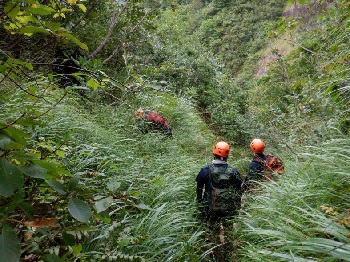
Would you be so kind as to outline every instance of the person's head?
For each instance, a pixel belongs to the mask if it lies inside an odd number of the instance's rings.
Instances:
[[[214,158],[227,161],[226,160],[228,157],[230,152],[230,148],[229,144],[223,141],[221,141],[217,143],[213,149],[213,152]]]
[[[142,108],[140,108],[134,112],[134,118],[140,118],[144,117],[145,112],[144,111]]]
[[[265,146],[264,142],[260,139],[253,139],[250,144],[250,148],[253,153],[256,154],[262,154],[264,151]]]

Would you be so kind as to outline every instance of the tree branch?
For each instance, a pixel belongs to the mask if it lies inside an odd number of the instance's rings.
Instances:
[[[103,61],[103,64],[107,62],[111,59],[120,51],[121,47],[124,47],[125,45],[124,41],[123,43],[122,41],[118,46],[112,53],[110,56]],[[131,30],[130,32],[129,30],[129,33],[133,33],[136,29],[146,17],[147,16],[147,12],[145,15],[145,17],[144,15],[140,21],[138,21],[138,22]]]
[[[112,33],[117,21],[117,18],[119,18],[125,10],[130,0],[124,4],[124,5],[121,11],[119,12],[118,17],[116,16],[117,10],[117,8],[114,9],[111,21],[108,32],[106,36],[100,44],[88,57],[90,59],[91,59],[95,58],[98,53],[103,49],[109,40],[112,34]]]

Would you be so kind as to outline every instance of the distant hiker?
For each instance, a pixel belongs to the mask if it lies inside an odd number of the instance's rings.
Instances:
[[[277,157],[268,154],[264,155],[265,143],[260,139],[256,139],[258,138],[252,140],[250,144],[250,148],[254,156],[253,160],[251,162],[249,167],[249,171],[247,175],[247,181],[267,181],[274,180],[278,174],[282,174],[284,172],[283,163],[281,159]]]
[[[163,116],[159,115],[157,111],[155,110],[146,111],[141,108],[140,108],[134,112],[134,118],[142,121],[143,126],[142,129],[143,132],[148,132],[150,127],[153,129],[158,129],[163,131],[165,135],[172,136],[172,131],[170,126],[168,122]]]
[[[230,152],[230,147],[228,143],[222,141],[217,143],[213,149],[213,154],[214,158],[211,164],[201,168],[196,178],[197,186],[197,200],[204,209],[203,212],[207,220],[217,220],[225,216],[234,215],[241,205],[242,184],[243,180],[239,172],[236,168],[233,168],[226,162]]]

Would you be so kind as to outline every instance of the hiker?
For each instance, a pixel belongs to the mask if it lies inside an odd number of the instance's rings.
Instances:
[[[168,122],[163,116],[159,115],[157,111],[155,110],[145,111],[141,108],[138,109],[138,110],[134,112],[134,119],[138,119],[141,120],[147,124],[151,124],[153,128],[163,130],[164,134],[170,136],[172,136],[172,131],[170,126]],[[142,131],[144,132],[148,132],[149,130],[148,129],[149,125],[145,125]]]
[[[242,185],[243,180],[239,172],[236,168],[231,168],[227,161],[230,151],[230,147],[228,143],[222,141],[217,143],[213,149],[213,159],[211,164],[201,168],[196,178],[197,186],[197,201],[201,204],[202,214],[207,220],[216,220],[226,216],[234,215],[239,208],[241,203]]]
[[[282,160],[280,158],[273,156],[269,154],[266,155],[264,154],[265,144],[261,139],[256,138],[251,141],[250,146],[251,151],[254,155],[254,157],[250,164],[249,169],[247,176],[247,184],[249,184],[249,181],[263,181],[263,180],[267,181],[274,180],[277,174],[281,174],[284,172]]]

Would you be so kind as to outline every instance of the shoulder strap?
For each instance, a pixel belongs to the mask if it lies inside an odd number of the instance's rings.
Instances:
[[[259,157],[257,156],[255,156],[253,160],[254,161],[259,163],[263,165],[265,165],[265,162],[267,161],[265,161]]]

